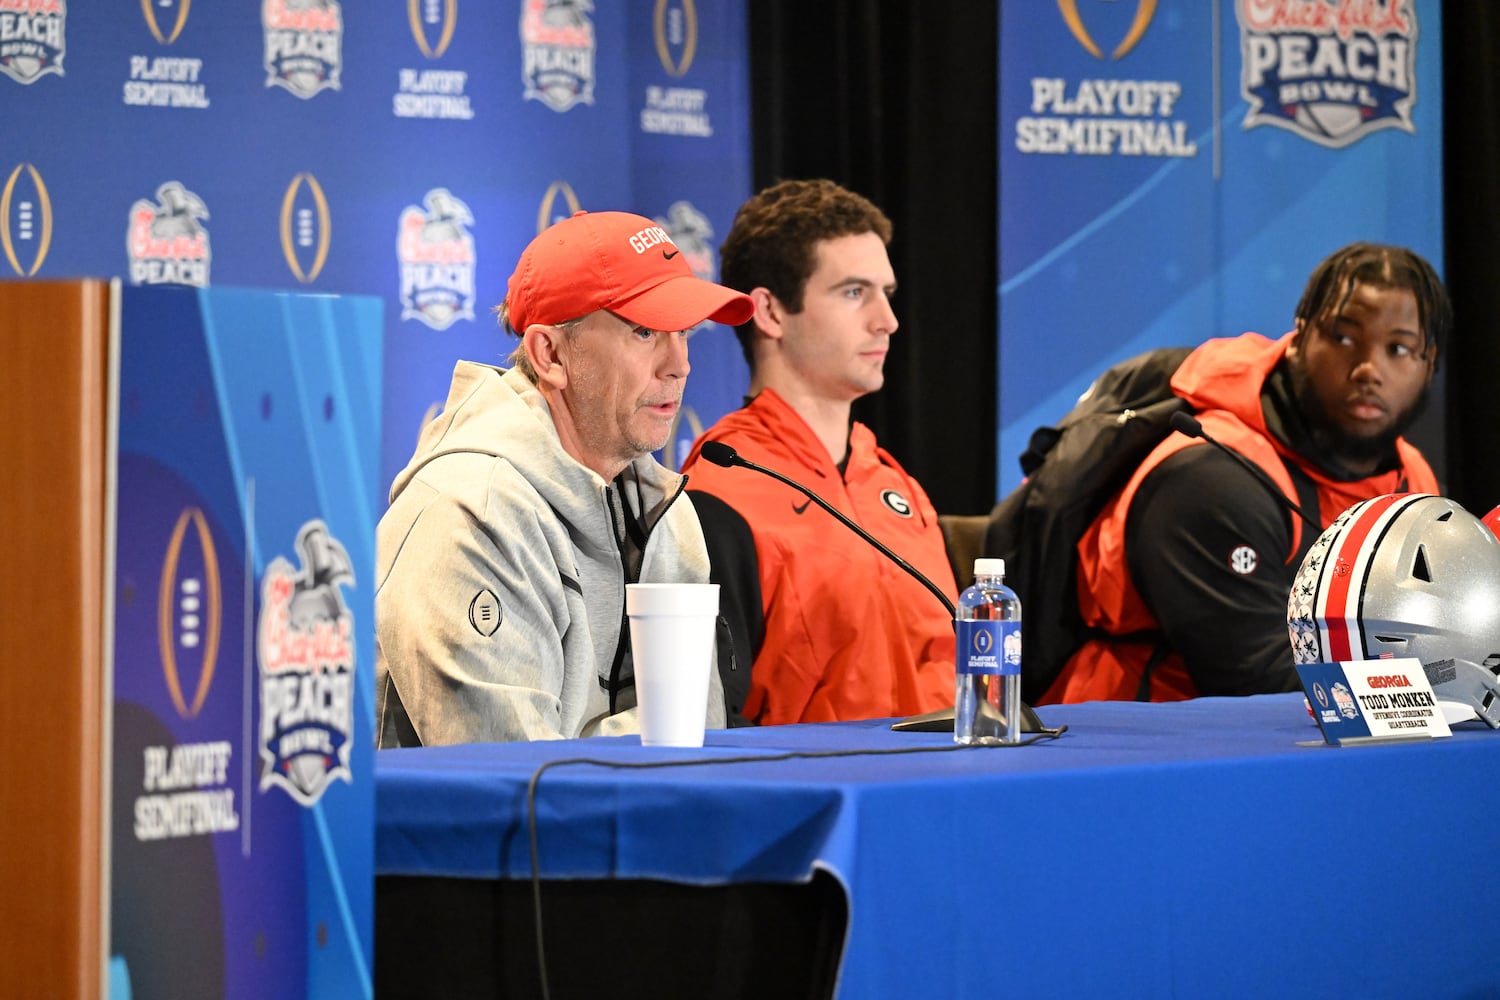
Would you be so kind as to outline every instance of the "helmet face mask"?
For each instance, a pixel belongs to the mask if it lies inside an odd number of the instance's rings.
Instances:
[[[1500,539],[1483,523],[1448,498],[1419,494],[1391,494],[1357,504],[1345,511],[1316,541],[1297,572],[1288,600],[1288,628],[1295,660],[1298,664],[1412,656],[1421,662],[1439,700],[1464,704],[1493,728],[1500,728],[1500,546]]]
[[[1440,660],[1424,664],[1424,670],[1439,700],[1459,703],[1469,707],[1492,728],[1500,728],[1500,680],[1496,677],[1500,668],[1500,655],[1480,664],[1458,659]]]

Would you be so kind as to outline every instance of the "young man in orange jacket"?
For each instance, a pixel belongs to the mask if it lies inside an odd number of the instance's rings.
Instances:
[[[730,710],[761,724],[915,715],[953,704],[954,637],[951,617],[933,593],[795,489],[749,469],[718,467],[698,457],[703,441],[723,441],[746,458],[806,485],[907,560],[951,598],[957,593],[935,510],[924,491],[851,415],[851,402],[882,387],[888,345],[898,326],[890,301],[897,283],[885,248],[892,232],[888,218],[869,201],[826,180],[784,182],[759,193],[742,206],[721,248],[721,281],[752,296],[756,314],[736,330],[751,370],[750,400],[708,429],[683,466],[705,531],[724,610],[741,621],[754,660],[749,678],[724,678]]]

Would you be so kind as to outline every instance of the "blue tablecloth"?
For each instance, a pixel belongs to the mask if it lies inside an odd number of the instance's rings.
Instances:
[[[1103,703],[1042,709],[1045,722],[1072,727],[1060,740],[1028,747],[954,749],[947,734],[893,733],[883,721],[710,732],[703,750],[643,748],[635,738],[386,751],[377,754],[377,873],[524,879],[530,876],[527,787],[540,766],[535,809],[541,874],[547,878],[659,878],[690,883],[806,880],[817,867],[833,872],[849,893],[850,923],[839,983],[840,997],[993,996],[1045,991],[1056,996],[1500,997],[1500,950],[1490,929],[1491,846],[1500,815],[1500,733],[1467,727],[1440,741],[1348,748],[1297,745],[1320,737],[1297,694],[1159,705]],[[772,757],[870,750],[859,756]]]

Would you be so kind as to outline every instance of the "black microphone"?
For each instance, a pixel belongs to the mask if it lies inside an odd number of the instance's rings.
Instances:
[[[813,501],[911,575],[936,596],[946,609],[950,618],[956,619],[956,608],[946,594],[908,562],[848,517],[811,490],[780,473],[741,457],[735,448],[719,441],[707,441],[700,447],[700,455],[713,464],[727,468],[737,466],[744,467],[769,476],[795,489]]]
[[[939,599],[956,627],[956,607],[944,592],[918,570],[859,525],[808,488],[778,472],[741,457],[735,448],[719,441],[704,441],[699,450],[700,456],[711,463],[726,468],[740,466],[766,475],[793,488],[821,507],[903,569]],[[954,725],[954,711],[951,707],[911,717],[893,724],[892,729],[900,731],[952,732]],[[1053,730],[1046,727],[1031,708],[1023,704],[1021,710],[1021,731],[1055,736],[1066,730],[1066,725]]]
[[[1325,529],[1318,519],[1310,515],[1299,505],[1286,496],[1265,471],[1238,452],[1220,442],[1206,432],[1198,419],[1183,410],[1171,414],[1170,423],[1173,429],[1189,437],[1199,438],[1216,447],[1242,465],[1289,511],[1301,517],[1318,535]]]

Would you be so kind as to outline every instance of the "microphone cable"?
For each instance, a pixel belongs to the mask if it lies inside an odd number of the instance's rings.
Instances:
[[[703,442],[699,451],[700,457],[713,464],[726,468],[740,466],[768,476],[796,490],[823,509],[920,583],[941,602],[954,629],[958,627],[957,610],[952,600],[935,584],[907,561],[854,521],[806,486],[776,471],[742,457],[735,448],[720,441]],[[952,731],[953,709],[947,709],[908,718],[892,727],[897,730],[910,729],[932,731],[932,726],[940,721],[947,722],[946,731]],[[1044,737],[1056,737],[1067,729],[1051,730],[1044,726],[1031,708],[1022,703],[1023,731],[1040,733]],[[1030,745],[1028,741],[1017,745]]]
[[[1243,467],[1290,512],[1295,514],[1313,528],[1315,537],[1323,532],[1324,528],[1320,521],[1285,495],[1266,472],[1239,452],[1222,443],[1208,433],[1197,418],[1184,411],[1177,411],[1172,414],[1169,421],[1173,429],[1191,438],[1199,438],[1215,447],[1236,461]]]
[[[733,447],[718,441],[705,441],[700,448],[700,456],[713,464],[725,467],[741,466],[768,476],[796,490],[818,505],[917,580],[942,603],[950,618],[956,619],[956,607],[947,595],[906,560],[815,492],[783,474],[744,458]]]

